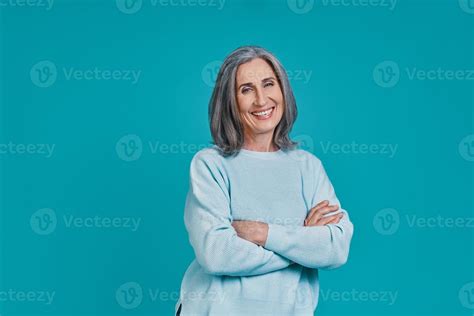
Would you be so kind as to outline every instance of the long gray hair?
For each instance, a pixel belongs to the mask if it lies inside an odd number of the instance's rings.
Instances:
[[[286,72],[281,64],[275,56],[264,48],[257,46],[243,46],[238,48],[228,55],[220,68],[209,105],[209,121],[213,142],[219,149],[222,155],[227,156],[237,154],[242,147],[244,142],[244,132],[242,123],[240,119],[236,97],[236,75],[238,67],[243,64],[257,58],[263,59],[272,67],[281,88],[284,100],[284,112],[280,121],[276,127],[273,136],[273,143],[282,150],[293,149],[298,143],[294,142],[289,138],[289,134],[297,117],[297,111],[296,102]]]

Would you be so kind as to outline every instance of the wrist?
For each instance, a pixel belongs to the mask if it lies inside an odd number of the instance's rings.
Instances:
[[[268,234],[268,224],[263,222],[260,222],[259,225],[258,233],[258,237],[257,244],[261,246],[265,246],[267,240]]]

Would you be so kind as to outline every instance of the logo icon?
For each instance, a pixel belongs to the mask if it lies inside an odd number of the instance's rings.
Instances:
[[[470,162],[474,161],[474,133],[463,138],[459,144],[459,147],[458,147],[461,157]]]
[[[308,293],[311,292],[307,289],[306,291],[299,287],[297,289],[293,288],[289,290],[289,298],[290,298],[295,302],[301,307],[309,307],[311,304],[311,294]]]
[[[116,5],[118,9],[122,12],[126,14],[133,14],[137,12],[141,9],[143,2],[142,0],[116,0]]]
[[[56,66],[52,61],[44,60],[37,63],[31,68],[30,72],[30,76],[31,80],[35,85],[39,87],[44,88],[48,87],[54,84],[57,78],[57,70]]]
[[[400,218],[397,210],[391,208],[387,208],[381,210],[377,212],[373,219],[373,225],[375,229],[379,234],[386,235],[391,235],[397,232],[399,228],[400,224]]]
[[[287,0],[288,7],[295,13],[298,14],[303,14],[307,13],[313,9],[314,5],[314,0]]]
[[[31,217],[30,220],[30,225],[33,231],[34,232],[40,235],[46,235],[50,234],[55,231],[57,224],[57,218],[54,210],[47,208],[37,210]]]
[[[130,134],[122,137],[116,144],[116,151],[119,158],[125,161],[134,161],[140,158],[143,150],[143,146],[140,137],[134,134]]]
[[[309,135],[302,134],[296,136],[292,138],[293,141],[298,142],[297,148],[300,149],[294,153],[293,157],[297,160],[301,161],[307,158],[307,154],[303,151],[306,151],[312,153],[314,152],[314,142],[313,138]]]
[[[128,282],[121,285],[116,291],[116,299],[118,303],[122,308],[127,309],[133,309],[139,306],[143,299],[143,292],[141,287],[138,283],[134,282]]]
[[[218,74],[223,62],[218,60],[216,60],[211,62],[204,66],[201,73],[202,79],[207,86],[211,87],[211,88],[215,86],[215,83],[217,79]]]
[[[465,307],[470,309],[474,309],[474,282],[472,282],[465,284],[459,291],[459,299],[461,303],[461,305]]]
[[[398,64],[393,61],[384,61],[375,66],[373,73],[373,78],[376,84],[384,88],[390,88],[395,86],[399,82],[400,76],[400,70]]]
[[[459,0],[459,5],[461,9],[465,12],[469,14],[474,14],[474,0]]]

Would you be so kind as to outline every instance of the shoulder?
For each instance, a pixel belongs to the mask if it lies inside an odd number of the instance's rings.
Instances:
[[[192,159],[193,161],[196,160],[201,160],[206,161],[217,160],[221,157],[223,158],[220,153],[218,149],[215,145],[212,146],[200,149],[199,151],[195,153]]]
[[[220,153],[217,147],[215,145],[208,147],[204,148],[195,153],[191,161],[190,165],[191,169],[195,168],[206,167],[209,169],[213,169],[223,164],[225,159]]]
[[[195,153],[192,159],[189,167],[190,177],[191,181],[209,181],[213,183],[216,182],[223,188],[227,187],[228,182],[225,164],[225,159],[220,153],[218,149],[214,147],[207,147],[202,149]]]
[[[288,150],[287,153],[290,158],[300,163],[303,167],[310,168],[314,168],[319,169],[322,165],[322,163],[320,159],[314,154],[306,150],[302,149],[294,149],[292,150]]]

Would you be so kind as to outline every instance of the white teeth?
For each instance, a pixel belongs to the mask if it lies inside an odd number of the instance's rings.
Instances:
[[[258,116],[265,116],[271,113],[273,109],[272,107],[271,109],[270,109],[266,111],[261,112],[257,112],[251,113]]]

